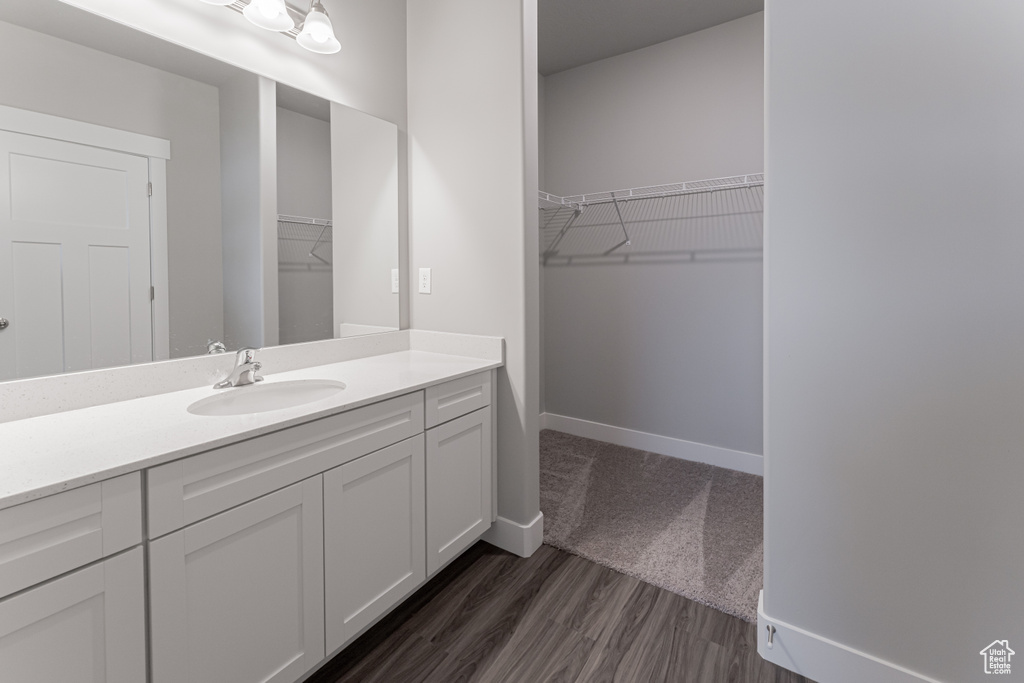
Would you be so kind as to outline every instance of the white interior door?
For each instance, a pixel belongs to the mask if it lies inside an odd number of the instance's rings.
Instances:
[[[0,380],[13,379],[115,366],[152,360],[152,310],[150,298],[149,171],[145,157],[36,136],[0,131],[0,318],[8,319],[8,327],[0,331]]]

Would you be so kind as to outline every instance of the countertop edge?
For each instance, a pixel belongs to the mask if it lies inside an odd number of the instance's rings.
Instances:
[[[430,380],[418,382],[363,397],[352,402],[312,411],[298,416],[293,416],[247,429],[237,430],[223,436],[180,448],[174,448],[127,463],[109,467],[102,467],[88,473],[62,479],[57,482],[0,494],[0,510],[12,507],[66,491],[136,472],[201,453],[376,403],[464,377],[502,367],[504,362],[463,356],[454,356],[474,365],[470,368],[450,373]],[[69,411],[58,415],[67,416],[81,411]],[[377,359],[402,352],[371,357]],[[216,420],[216,417],[198,419]],[[124,401],[128,405],[134,401]],[[419,353],[437,353],[423,351]],[[29,421],[40,418],[28,418]],[[309,371],[315,368],[302,369]]]

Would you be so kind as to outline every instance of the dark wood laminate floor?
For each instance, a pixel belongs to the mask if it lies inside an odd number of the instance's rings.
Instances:
[[[761,660],[756,652],[755,625],[546,545],[525,560],[481,542],[464,554],[396,610],[311,677],[309,683],[543,682],[804,683],[805,679]]]

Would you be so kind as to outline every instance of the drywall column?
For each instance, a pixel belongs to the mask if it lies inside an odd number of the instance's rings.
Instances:
[[[531,554],[540,542],[538,439],[539,375],[537,264],[537,137],[536,0],[409,0],[408,5],[408,43],[411,266],[415,277],[418,267],[432,268],[432,294],[420,294],[413,285],[411,313],[413,328],[503,336],[506,341],[506,365],[498,374],[498,523],[488,539],[521,554]]]
[[[268,79],[250,74],[242,74],[222,86],[220,91],[222,199],[223,269],[224,275],[225,343],[229,348],[270,346],[278,344],[278,321],[276,129],[276,84]]]
[[[333,336],[399,329],[399,294],[391,289],[391,271],[399,269],[399,185],[398,128],[393,124],[333,102],[331,108],[331,146],[334,218],[333,245],[334,280],[333,285]]]
[[[766,555],[760,652],[823,683],[854,681],[989,681],[980,652],[997,639],[1023,653],[1024,488],[1024,229],[1024,140],[1023,135],[1024,5],[1015,0],[825,3],[814,0],[770,0],[767,7],[766,420]],[[777,625],[774,648],[765,648],[765,623]],[[1024,670],[1024,654],[1010,662],[1018,678]]]

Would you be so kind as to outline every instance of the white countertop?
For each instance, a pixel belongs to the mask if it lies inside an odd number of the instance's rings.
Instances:
[[[286,372],[265,375],[265,384],[298,379],[327,379],[345,382],[347,388],[330,398],[292,408],[248,415],[207,417],[190,414],[186,408],[195,401],[225,391],[245,390],[241,388],[216,391],[210,387],[185,390],[9,422],[0,424],[0,509],[66,490],[135,471],[343,411],[419,390],[425,387],[500,366],[501,362],[415,350],[408,350]]]

